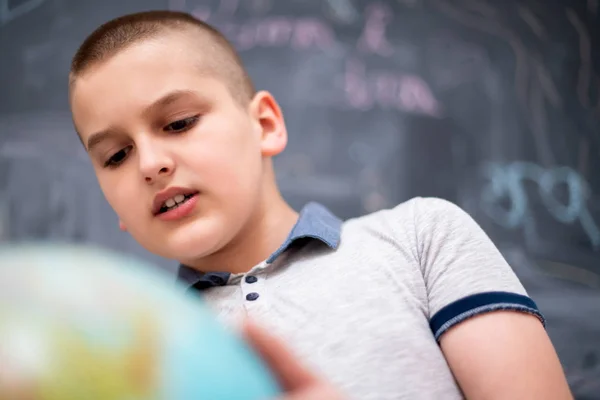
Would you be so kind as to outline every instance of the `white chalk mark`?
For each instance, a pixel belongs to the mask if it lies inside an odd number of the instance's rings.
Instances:
[[[20,17],[30,12],[38,7],[46,1],[44,0],[29,0],[22,2],[16,6],[11,8],[8,0],[0,0],[0,26],[4,25],[11,21],[15,20]]]
[[[528,53],[520,38],[493,19],[498,14],[489,8],[490,6],[472,0],[465,3],[485,13],[486,18],[464,12],[461,8],[455,7],[445,0],[430,0],[433,5],[448,16],[464,25],[499,37],[507,41],[515,53],[515,89],[518,100],[526,110],[528,104],[527,97],[527,91],[529,76]]]
[[[592,68],[591,53],[591,42],[585,26],[577,15],[575,11],[571,9],[567,9],[567,18],[574,27],[578,34],[579,38],[579,44],[580,66],[578,74],[578,78],[577,91],[579,99],[584,108],[589,108],[590,106],[589,93],[593,70]]]
[[[541,22],[533,13],[530,9],[524,6],[518,6],[518,14],[527,24],[532,30],[537,37],[543,40],[547,38],[546,30]]]
[[[292,40],[292,47],[302,49],[316,47],[323,49],[330,49],[335,43],[334,32],[328,25],[318,19],[308,18],[297,21]]]
[[[263,45],[276,47],[288,44],[294,31],[293,24],[284,18],[272,17],[265,21],[265,23],[256,24],[255,38],[255,42]]]
[[[525,221],[530,217],[529,200],[525,186],[526,181],[537,184],[539,197],[549,213],[557,222],[568,225],[578,221],[589,239],[594,249],[600,249],[600,228],[587,207],[587,203],[592,196],[588,183],[574,170],[568,167],[543,168],[538,165],[527,162],[515,162],[508,164],[490,163],[485,166],[483,171],[485,176],[489,179],[488,185],[483,188],[481,196],[483,209],[495,222],[508,229],[513,229],[524,226]],[[565,185],[569,193],[568,202],[564,204],[554,196],[554,189],[559,185]],[[508,209],[501,205],[507,199],[511,201]]]
[[[229,21],[216,25],[230,40],[238,51],[246,51],[258,47],[290,47],[294,49],[310,49],[314,48],[331,51],[336,42],[334,30],[326,22],[316,18],[306,17],[297,18],[280,16],[269,16],[240,23]],[[206,9],[201,11],[208,12]]]
[[[534,64],[534,70],[536,78],[539,82],[546,97],[555,108],[560,108],[562,105],[562,100],[559,92],[554,82],[551,77],[551,75],[544,64],[533,59],[532,63]]]
[[[539,116],[546,115],[544,108],[544,95],[547,91],[553,93],[551,89],[555,86],[548,84],[552,81],[547,77],[540,81],[534,76],[536,81],[535,85],[530,78],[531,74],[531,68],[530,61],[534,62],[533,68],[536,60],[532,58],[522,41],[517,35],[492,18],[486,18],[465,12],[461,8],[455,7],[444,0],[431,0],[433,5],[450,17],[465,25],[504,39],[510,44],[515,54],[516,63],[515,78],[515,89],[518,100],[525,112],[536,115],[527,115],[526,121],[528,122],[537,142],[541,143],[541,135],[546,135],[542,127],[546,125]],[[549,149],[549,142],[537,148],[541,152],[542,162],[546,165],[551,164],[553,157]],[[536,87],[538,92],[531,94],[539,98],[529,99],[528,88],[531,84],[531,88]],[[481,5],[481,3],[470,0],[467,4],[474,5]],[[540,89],[541,82],[544,82],[545,92]]]
[[[334,19],[341,22],[348,24],[355,22],[358,18],[359,14],[356,8],[351,0],[326,0],[327,5]]]

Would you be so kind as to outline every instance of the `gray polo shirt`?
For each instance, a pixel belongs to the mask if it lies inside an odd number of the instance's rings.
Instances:
[[[178,278],[189,287],[201,290],[205,299],[225,323],[234,324],[247,315],[283,338],[303,361],[354,399],[460,399],[462,395],[439,347],[439,338],[452,326],[472,316],[495,310],[512,310],[534,314],[544,324],[544,319],[510,267],[484,232],[468,214],[450,202],[435,198],[415,198],[392,208],[342,222],[321,205],[312,202],[302,209],[298,221],[281,247],[266,260],[244,274],[213,273],[203,274],[181,265]]]

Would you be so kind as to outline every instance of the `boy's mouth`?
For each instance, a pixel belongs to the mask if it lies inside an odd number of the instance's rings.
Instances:
[[[187,195],[179,194],[175,196],[165,201],[166,202],[162,205],[157,214],[158,215],[177,208],[186,202],[196,194],[189,194]]]
[[[172,187],[158,193],[155,197],[152,206],[152,214],[155,216],[174,210],[187,203],[188,201],[199,193],[197,190],[189,189],[178,187]]]

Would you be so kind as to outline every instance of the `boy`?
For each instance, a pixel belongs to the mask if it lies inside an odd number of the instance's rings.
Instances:
[[[121,17],[102,26],[88,37],[74,57],[70,77],[70,100],[75,127],[91,159],[104,196],[120,218],[120,226],[149,251],[181,262],[179,279],[199,291],[225,322],[234,324],[249,316],[270,332],[249,328],[249,339],[270,364],[291,394],[308,399],[308,391],[321,400],[341,396],[315,376],[322,376],[345,395],[360,399],[456,399],[461,398],[510,399],[571,399],[560,364],[543,326],[543,317],[497,249],[468,214],[442,199],[415,198],[396,207],[342,223],[324,207],[311,202],[298,214],[284,201],[277,188],[271,158],[284,150],[288,138],[283,117],[276,100],[266,91],[256,92],[235,51],[219,32],[186,14],[173,12],[147,12]],[[270,335],[284,339],[306,368],[295,362],[277,338],[269,347]]]

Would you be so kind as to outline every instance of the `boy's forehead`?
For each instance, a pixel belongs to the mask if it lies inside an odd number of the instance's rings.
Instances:
[[[175,72],[180,71],[198,72],[206,68],[210,61],[201,51],[194,51],[189,48],[194,45],[188,40],[181,38],[177,38],[181,35],[170,35],[142,41],[122,50],[108,59],[105,64],[112,71],[139,73],[168,70]],[[136,70],[131,67],[139,67],[144,69]]]
[[[180,86],[203,86],[207,80],[213,80],[218,77],[202,60],[205,56],[196,54],[187,49],[179,41],[179,49],[167,41],[148,41],[133,46],[96,65],[91,67],[80,76],[76,78],[72,86],[73,99],[87,99],[97,101],[99,96],[106,95],[112,95],[114,91],[120,95],[135,93],[144,98],[156,91],[162,92],[176,89]],[[126,89],[130,93],[123,93]]]
[[[75,86],[78,81],[89,82],[104,79],[111,79],[115,75],[129,75],[133,76],[159,74],[167,72],[169,75],[186,73],[208,75],[214,66],[209,50],[210,46],[202,46],[189,34],[173,32],[141,40],[122,49],[104,59],[93,63],[75,79]]]
[[[229,87],[226,74],[215,65],[217,57],[210,57],[210,50],[202,51],[212,46],[201,46],[193,35],[174,32],[140,41],[91,67],[76,78],[71,88],[71,106],[75,124],[88,125],[88,121],[100,121],[114,118],[124,110],[136,112],[171,92],[188,90],[204,97],[222,92],[216,89],[215,85]],[[126,103],[126,107],[118,107],[117,103]],[[226,92],[232,97],[231,89]]]

